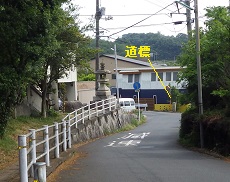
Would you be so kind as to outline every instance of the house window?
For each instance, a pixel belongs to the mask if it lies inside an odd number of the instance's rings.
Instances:
[[[164,81],[163,80],[163,72],[159,72],[161,73],[158,73],[159,78],[160,76],[161,81]],[[159,79],[158,77],[158,81],[160,81]]]
[[[155,73],[151,73],[151,81],[156,81],[156,73],[154,72]]]
[[[116,74],[112,74],[112,79],[116,79]]]
[[[173,81],[177,81],[177,78],[178,72],[173,72]]]
[[[166,72],[166,81],[171,81],[171,72]]]
[[[139,74],[135,74],[134,77],[134,82],[139,82]]]
[[[128,76],[128,83],[132,83],[133,81],[133,75],[131,74],[129,75]]]

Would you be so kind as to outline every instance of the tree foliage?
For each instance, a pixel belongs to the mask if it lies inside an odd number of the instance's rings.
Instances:
[[[1,93],[0,102],[0,136],[3,136],[11,108],[22,101],[26,93],[26,89],[29,82],[32,82],[41,76],[38,68],[41,67],[46,55],[50,51],[51,47],[48,40],[47,26],[49,11],[45,6],[47,6],[41,1],[34,1],[36,0],[26,1],[21,0],[19,1],[8,0],[10,1],[1,1],[0,8],[1,6],[0,15],[0,47],[1,45],[0,54],[0,60],[1,64],[0,71],[0,95]]]
[[[230,84],[230,21],[229,10],[224,7],[213,7],[208,9],[206,15],[208,19],[206,23],[206,28],[200,30],[201,58],[202,72],[203,94],[203,98],[204,108],[229,107],[230,99],[230,90],[229,92]],[[193,33],[192,37],[189,41],[183,48],[182,53],[179,58],[181,66],[187,66],[187,69],[184,69],[179,80],[187,83],[188,94],[189,94],[188,98],[195,103],[197,103],[197,73],[195,41],[195,34]]]
[[[42,103],[42,115],[46,118],[46,107],[47,109],[46,103],[47,93],[51,91],[49,88],[51,88],[51,83],[64,76],[74,66],[80,70],[86,67],[87,63],[90,59],[95,53],[94,49],[89,48],[90,38],[85,36],[81,31],[79,25],[73,17],[77,17],[74,14],[78,7],[73,6],[72,4],[68,4],[68,5],[64,12],[59,6],[52,13],[51,25],[54,25],[53,29],[55,37],[55,41],[58,46],[56,47],[55,51],[47,57],[44,63],[43,68],[43,77],[41,81],[41,85],[43,98]]]
[[[63,3],[67,3],[70,1],[66,0],[8,0],[6,1],[1,1],[0,6],[0,64],[1,62],[0,71],[0,137],[3,137],[6,125],[12,108],[21,102],[26,95],[26,90],[29,84],[41,83],[44,97],[45,100],[48,85],[51,81],[57,79],[67,70],[73,65],[78,66],[85,63],[88,57],[93,53],[92,49],[87,48],[90,39],[83,35],[79,26],[75,22],[75,20],[72,15],[74,8],[68,3],[69,11],[64,11],[62,8]]]
[[[139,48],[141,46],[150,46],[151,48],[151,53],[153,53],[158,56],[157,57],[158,60],[174,60],[181,52],[181,48],[183,44],[187,42],[187,35],[181,33],[176,36],[177,37],[171,36],[165,36],[158,32],[159,33],[133,33],[125,34],[120,38],[119,38],[115,40],[117,41],[113,42],[106,41],[101,39],[99,43],[103,54],[114,54],[114,51],[110,49],[113,48],[115,42],[116,44],[117,48],[117,54],[123,56],[127,55],[126,54],[125,50],[127,49],[126,46],[130,46],[131,45],[135,46]],[[91,45],[95,47],[95,41],[93,41]]]

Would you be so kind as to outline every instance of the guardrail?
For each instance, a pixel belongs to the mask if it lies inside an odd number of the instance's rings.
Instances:
[[[71,132],[72,128],[77,128],[78,123],[83,123],[92,117],[97,117],[101,114],[104,114],[108,111],[112,111],[116,109],[117,105],[117,101],[115,97],[111,97],[111,98],[93,103],[85,106],[74,111],[70,113],[65,117],[64,117],[60,123],[56,122],[51,126],[45,125],[39,129],[30,129],[28,134],[18,136],[19,161],[20,181],[23,182],[28,182],[28,177],[34,177],[34,169],[33,165],[37,162],[45,162],[46,166],[50,166],[50,162],[51,158],[59,158],[60,152],[65,151],[69,148],[71,148],[72,142],[71,136]]]

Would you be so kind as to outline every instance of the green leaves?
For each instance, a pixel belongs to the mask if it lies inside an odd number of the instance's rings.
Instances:
[[[227,106],[230,98],[229,90],[230,86],[230,33],[230,18],[228,9],[224,7],[214,7],[207,10],[206,15],[208,19],[206,23],[206,29],[200,30],[201,56],[202,72],[203,94],[203,101],[205,108],[215,107],[218,105],[224,106],[223,105]],[[187,66],[187,69],[184,69],[180,77],[180,81],[186,80],[188,83],[188,92],[192,98],[193,102],[197,102],[197,84],[196,61],[195,38],[194,32],[191,39],[184,47],[179,59],[181,66]]]
[[[78,66],[89,60],[94,51],[88,47],[90,39],[81,33],[75,19],[71,15],[76,9],[72,8],[67,11],[63,11],[62,4],[70,1],[66,0],[8,0],[0,2],[0,88],[0,116],[0,130],[3,129],[3,133],[0,133],[0,137],[2,136],[12,107],[21,103],[26,94],[26,90],[29,84],[40,83],[50,84],[54,80],[56,80],[61,77],[66,70],[70,69],[73,65]],[[50,67],[50,76],[46,75]],[[44,93],[44,99],[46,99],[46,93]],[[46,92],[47,88],[43,91]]]

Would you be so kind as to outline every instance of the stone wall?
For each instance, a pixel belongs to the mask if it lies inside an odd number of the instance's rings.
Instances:
[[[108,134],[117,129],[121,128],[127,124],[130,123],[133,118],[137,118],[135,114],[125,113],[120,110],[114,110],[116,111],[109,112],[105,114],[98,117],[91,118],[90,120],[86,120],[84,123],[78,124],[77,128],[76,128],[72,130],[72,134],[73,142],[80,142],[85,141],[107,135]]]

